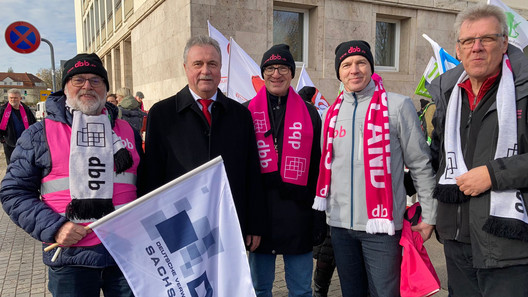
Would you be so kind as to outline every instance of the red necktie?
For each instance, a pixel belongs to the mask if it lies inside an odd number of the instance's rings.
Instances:
[[[209,124],[210,126],[211,124],[211,115],[208,109],[208,108],[213,102],[213,100],[211,99],[198,99],[198,101],[202,106],[202,111]]]

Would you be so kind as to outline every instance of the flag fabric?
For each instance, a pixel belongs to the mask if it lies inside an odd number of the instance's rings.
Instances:
[[[433,40],[428,36],[426,34],[422,34],[422,35],[425,39],[429,41],[429,42],[433,48],[435,59],[438,64],[439,64],[439,68],[440,74],[442,74],[451,69],[457,66],[460,62],[449,54]]]
[[[497,6],[503,9],[506,15],[509,32],[508,33],[508,39],[510,44],[514,45],[522,50],[528,45],[528,21],[521,16],[516,12],[499,0],[488,0],[488,4]]]
[[[135,296],[255,296],[250,275],[249,266],[233,200],[221,156],[148,194],[90,225],[121,268]]]
[[[228,71],[229,47],[229,40],[221,33],[214,27],[210,24],[209,19],[207,22],[208,26],[209,36],[214,39],[219,43],[221,50],[222,61],[221,76],[221,81],[218,87],[221,91],[225,93],[227,89]]]
[[[329,107],[329,104],[325,99],[317,88],[315,88],[316,92],[312,101],[312,102],[320,114]],[[300,73],[298,83],[296,89],[298,93],[304,86],[308,86],[315,87],[306,70],[305,69],[304,64]]]
[[[261,76],[261,70],[258,64],[237,44],[232,37],[230,41],[229,70],[229,75],[227,92],[227,96],[237,101],[242,103],[252,99],[256,95],[260,88],[264,86],[264,82]]]
[[[415,94],[430,98],[432,98],[427,89],[429,85],[432,81],[433,80],[440,75],[440,73],[438,65],[433,57],[431,57],[422,77],[415,91]]]

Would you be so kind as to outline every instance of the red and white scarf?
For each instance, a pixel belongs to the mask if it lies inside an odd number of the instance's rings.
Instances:
[[[390,134],[387,95],[379,75],[373,73],[372,77],[376,87],[368,107],[364,127],[364,160],[366,199],[368,218],[366,229],[367,233],[387,233],[391,235],[396,234],[392,215],[393,211],[392,182],[390,164]],[[330,106],[325,118],[325,125],[323,131],[323,144],[316,195],[313,206],[317,210],[325,210],[331,181],[331,168],[335,127],[338,115],[343,99],[343,93],[341,93],[332,106]]]
[[[284,131],[281,160],[281,168],[280,172],[283,181],[289,183],[303,186],[307,185],[310,162],[310,158],[313,139],[313,127],[310,115],[304,102],[300,96],[290,86],[286,103],[286,109],[284,123]],[[272,133],[267,132],[272,129],[269,117],[266,88],[264,86],[251,101],[248,107],[252,116],[256,135],[261,171],[263,173],[268,173],[278,171],[278,155],[275,149],[274,141]]]
[[[0,130],[1,130],[5,131],[12,111],[12,105],[8,103],[1,120],[0,125]],[[26,130],[29,126],[28,120],[24,106],[20,105],[20,108],[19,108],[21,115],[24,127]]]

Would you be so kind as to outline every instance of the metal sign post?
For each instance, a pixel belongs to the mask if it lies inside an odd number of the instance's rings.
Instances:
[[[54,51],[52,43],[48,40],[44,38],[41,38],[42,41],[48,44],[50,48],[51,58],[51,66],[52,86],[52,91],[55,92],[56,92],[56,83],[55,70]]]
[[[5,32],[5,38],[7,43],[10,48],[19,53],[26,54],[34,52],[39,46],[42,41],[47,43],[50,47],[51,60],[52,89],[54,93],[56,90],[55,66],[54,59],[54,51],[51,42],[46,39],[40,37],[38,30],[34,26],[29,23],[21,21],[18,21],[13,23],[8,26]]]

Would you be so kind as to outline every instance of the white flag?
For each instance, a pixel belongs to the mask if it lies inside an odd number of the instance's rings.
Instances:
[[[218,87],[221,91],[225,93],[227,89],[228,69],[229,49],[228,51],[229,46],[229,42],[227,38],[215,28],[210,24],[209,20],[207,20],[208,26],[209,36],[214,39],[219,43],[221,50],[222,60],[221,77],[221,81]]]
[[[528,45],[528,21],[522,17],[516,12],[499,0],[488,0],[488,4],[494,5],[499,7],[503,9],[506,15],[509,32],[508,33],[508,39],[510,44],[514,45],[522,50]]]
[[[92,224],[92,228],[116,261],[123,272],[135,296],[255,296],[245,249],[232,196],[221,157],[218,157],[168,184],[146,195]]]
[[[423,37],[430,43],[433,48],[434,53],[436,62],[439,64],[439,68],[440,74],[442,74],[451,69],[457,66],[460,62],[449,54],[433,40],[428,36],[426,34],[422,34]]]
[[[430,84],[436,77],[440,76],[440,73],[438,65],[434,57],[431,57],[427,66],[426,67],[418,86],[417,87],[415,91],[415,94],[430,98],[432,98],[428,91],[428,88]]]
[[[261,76],[261,70],[257,63],[231,38],[230,43],[229,70],[229,74],[227,96],[241,103],[252,99],[264,84],[264,82]]]
[[[303,64],[302,69],[300,73],[298,82],[296,90],[298,92],[305,86],[310,86],[315,88],[316,90],[315,97],[312,101],[312,102],[319,112],[320,114],[329,107],[329,104],[325,99],[317,88],[316,89]]]

